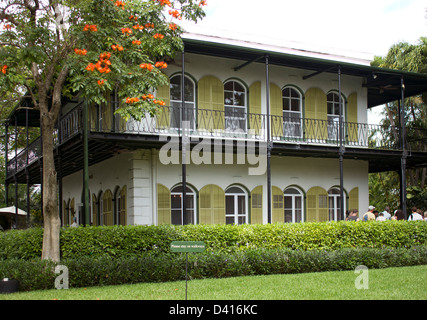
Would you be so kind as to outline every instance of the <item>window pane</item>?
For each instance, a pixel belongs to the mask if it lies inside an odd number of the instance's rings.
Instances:
[[[292,222],[292,210],[289,210],[285,209],[284,214],[284,221],[285,223],[289,223]]]
[[[284,98],[282,99],[283,103],[283,110],[287,110],[286,111],[290,110],[290,102],[288,98]]]
[[[228,189],[227,189],[226,193],[233,193],[244,194],[245,192],[241,189],[238,187],[232,187]]]
[[[291,110],[294,111],[300,111],[300,101],[296,99],[292,99],[291,102]]]
[[[235,222],[234,217],[226,217],[226,224],[235,224]]]
[[[227,215],[231,215],[234,214],[234,196],[226,196],[226,213]]]
[[[225,83],[224,86],[224,90],[231,91],[233,91],[233,81],[229,81]]]
[[[245,215],[246,213],[246,203],[245,201],[246,197],[244,196],[238,196],[238,214],[241,215]]]

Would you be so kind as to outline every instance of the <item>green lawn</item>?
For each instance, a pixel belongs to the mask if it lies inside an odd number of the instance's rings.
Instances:
[[[188,282],[188,300],[195,300],[199,299],[208,300],[331,300],[356,300],[360,299],[377,300],[427,300],[427,266],[416,266],[384,269],[374,269],[368,271],[368,289],[355,289],[355,279],[360,276],[352,271],[260,276],[219,279],[193,280]],[[25,292],[0,296],[0,300],[50,300],[54,299],[63,300],[185,300],[185,281],[164,283],[149,283],[115,286],[71,289],[67,290],[54,290]]]

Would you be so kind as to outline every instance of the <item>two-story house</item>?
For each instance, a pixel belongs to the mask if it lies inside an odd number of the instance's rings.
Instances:
[[[113,92],[109,104],[87,106],[84,100],[65,101],[55,137],[60,209],[63,225],[71,224],[74,214],[80,224],[106,225],[227,224],[326,221],[344,220],[346,210],[357,209],[362,215],[369,206],[368,173],[394,170],[401,173],[405,182],[405,168],[427,166],[427,153],[425,149],[420,150],[407,141],[403,125],[388,128],[367,123],[368,108],[427,92],[427,76],[371,67],[368,60],[229,39],[187,33],[184,38],[185,51],[170,61],[166,73],[171,84],[157,89],[154,96],[166,102],[154,117],[148,115],[140,121],[124,121],[114,114],[120,103]],[[7,162],[6,185],[40,183],[41,155],[39,139]],[[39,126],[38,112],[17,108],[9,118],[8,126]],[[401,184],[402,206],[405,201],[405,184]],[[427,133],[419,130],[424,140]]]

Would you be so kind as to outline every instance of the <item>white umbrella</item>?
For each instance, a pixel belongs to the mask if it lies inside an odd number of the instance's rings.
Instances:
[[[0,208],[0,213],[7,213],[16,214],[16,207],[14,206],[10,206],[12,207]],[[24,215],[26,216],[27,214],[28,213],[18,208],[18,215]]]

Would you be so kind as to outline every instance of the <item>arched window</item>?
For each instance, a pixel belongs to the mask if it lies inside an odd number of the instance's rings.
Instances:
[[[175,225],[181,225],[194,224],[196,223],[195,208],[195,192],[191,188],[187,187],[186,190],[186,210],[187,211],[183,212],[183,190],[182,186],[177,186],[171,190],[171,223]]]
[[[181,118],[182,96],[181,88],[182,78],[181,73],[171,77],[170,80],[170,99],[171,108],[170,112],[171,122],[171,127],[177,129],[181,128]],[[186,76],[185,75],[184,86],[184,94],[185,100],[184,109],[182,115],[182,121],[188,121],[191,129],[195,129],[195,85],[192,79]]]
[[[300,92],[294,88],[290,87],[285,87],[282,91],[283,113],[283,135],[286,137],[302,137],[302,97]]]
[[[225,126],[225,130],[235,132],[233,131],[237,131],[246,132],[246,112],[247,108],[246,103],[246,90],[244,86],[238,82],[233,80],[231,81],[227,81],[224,85],[224,98]]]
[[[290,187],[284,190],[284,222],[304,222],[303,207],[303,196],[302,192],[298,189],[293,187]]]
[[[328,127],[328,139],[335,140],[339,139],[339,120],[340,108],[339,97],[338,93],[334,92],[330,92],[327,96],[327,105]],[[345,98],[341,97],[342,115],[342,122],[345,119],[344,114],[344,99]]]
[[[343,214],[341,211],[341,206],[340,189],[336,187],[332,187],[328,192],[329,206],[329,221],[336,221],[343,220]],[[344,197],[344,208],[346,207],[346,203],[345,194]]]
[[[239,187],[234,186],[227,189],[225,193],[226,203],[226,224],[234,224],[238,225],[248,223],[247,204],[247,195],[245,191]]]

